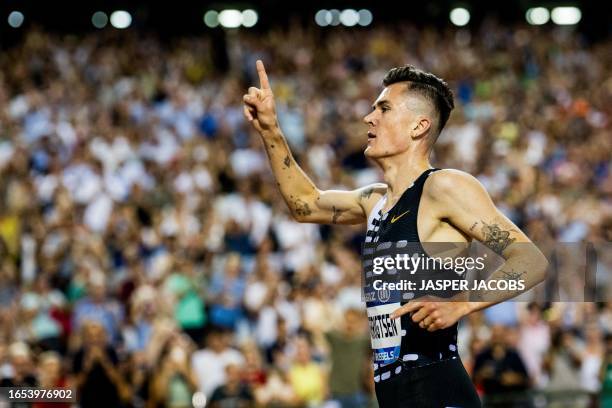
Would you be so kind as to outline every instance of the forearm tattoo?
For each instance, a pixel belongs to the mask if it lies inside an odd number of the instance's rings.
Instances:
[[[510,230],[506,231],[501,229],[498,224],[486,224],[483,220],[482,232],[484,236],[484,244],[495,252],[501,255],[504,250],[512,243],[517,239],[514,238],[510,238]]]
[[[520,272],[516,272],[513,270],[509,271],[501,271],[502,274],[509,280],[518,280],[522,275],[526,274],[526,271]]]
[[[475,301],[488,301],[499,300],[498,295],[500,294],[496,291],[483,290],[473,293]],[[521,272],[517,272],[513,270],[508,271],[500,270],[500,272],[506,280],[512,280],[516,281],[520,279],[524,275],[528,272],[525,271]],[[516,295],[522,293],[520,290]]]
[[[290,167],[291,161],[289,155],[288,155],[284,158],[284,162],[283,160],[284,165],[288,168]]]
[[[299,216],[307,216],[311,214],[312,212],[307,203],[299,199],[294,200],[294,205],[295,213]]]

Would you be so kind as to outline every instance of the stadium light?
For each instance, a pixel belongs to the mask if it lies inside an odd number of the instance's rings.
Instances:
[[[450,19],[453,24],[457,26],[463,26],[467,25],[470,20],[470,14],[468,10],[464,8],[460,7],[456,8],[454,8],[450,13]]]
[[[367,9],[362,9],[358,11],[354,9],[346,9],[340,12],[339,10],[335,9],[330,10],[322,9],[315,14],[315,21],[317,25],[323,27],[330,26],[336,26],[340,24],[348,27],[352,27],[358,25],[363,26],[367,26],[371,24],[373,20],[373,15],[371,11]]]
[[[209,10],[204,14],[203,19],[204,22],[207,27],[214,28],[218,26],[219,24],[219,14],[217,11],[213,10]]]
[[[358,24],[361,26],[367,26],[371,24],[373,20],[373,15],[371,11],[367,9],[362,9],[358,11],[359,19]]]
[[[343,26],[351,27],[357,25],[359,21],[359,14],[356,10],[352,9],[344,9],[340,14],[340,15],[339,19]]]
[[[340,11],[336,9],[332,9],[330,10],[331,20],[330,25],[334,26],[338,26],[340,23]]]
[[[107,14],[101,11],[97,11],[92,15],[92,19],[91,19],[93,26],[99,29],[104,28],[108,23],[108,19],[109,21]]]
[[[324,27],[330,25],[331,21],[331,12],[325,9],[320,9],[315,15],[315,20],[316,24],[322,27]]]
[[[235,9],[227,9],[219,12],[214,10],[210,10],[205,13],[203,17],[203,20],[206,26],[212,28],[216,27],[220,25],[225,28],[237,28],[241,26],[249,28],[255,26],[258,21],[258,13],[252,9],[247,9],[242,11]]]
[[[24,20],[24,14],[19,11],[13,11],[9,14],[8,19],[8,23],[11,27],[16,28],[18,28],[23,24]]]
[[[247,28],[252,27],[257,23],[258,19],[258,15],[256,11],[251,9],[247,9],[247,10],[242,11],[242,25]]]
[[[110,17],[110,21],[112,26],[118,29],[123,29],[127,28],[131,25],[132,19],[131,15],[127,11],[121,10],[117,10],[112,13]]]
[[[243,21],[243,17],[242,13],[238,10],[232,9],[222,10],[219,14],[218,19],[219,17],[219,22],[223,27],[228,28],[235,28],[240,27]]]
[[[541,7],[534,7],[536,8],[531,8],[527,10],[525,17],[527,22],[532,25],[541,25],[545,24],[549,21],[550,17],[550,13],[547,8]]]
[[[551,16],[554,23],[558,25],[573,25],[578,23],[581,19],[581,10],[576,7],[555,7],[552,11]]]

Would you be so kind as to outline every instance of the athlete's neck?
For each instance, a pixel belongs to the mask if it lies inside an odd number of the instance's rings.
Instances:
[[[401,196],[414,182],[423,172],[432,167],[427,156],[414,154],[409,157],[389,157],[378,160],[378,165],[382,168],[384,180],[388,187],[387,194],[387,204],[394,205]]]

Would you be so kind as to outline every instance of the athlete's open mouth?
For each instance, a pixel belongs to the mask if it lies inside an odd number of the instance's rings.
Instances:
[[[376,135],[373,133],[369,131],[368,130],[367,136],[368,134],[368,139],[371,139],[376,138]]]

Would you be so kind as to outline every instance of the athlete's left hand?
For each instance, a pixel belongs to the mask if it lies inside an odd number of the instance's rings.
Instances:
[[[411,313],[411,319],[422,328],[430,332],[450,327],[470,312],[470,302],[439,298],[432,296],[424,296],[417,300],[411,301],[397,309],[391,315],[392,320],[407,313]]]

